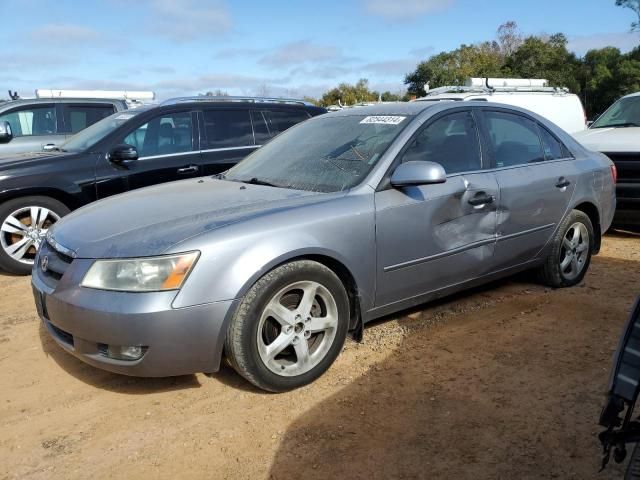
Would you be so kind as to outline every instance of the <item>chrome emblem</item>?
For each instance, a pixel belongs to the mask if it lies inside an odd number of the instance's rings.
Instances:
[[[49,263],[49,259],[47,255],[46,255],[44,256],[43,256],[40,262],[41,269],[43,272],[47,272]]]

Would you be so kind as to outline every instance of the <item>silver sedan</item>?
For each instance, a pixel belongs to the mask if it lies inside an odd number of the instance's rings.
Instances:
[[[416,102],[354,108],[317,117],[291,128],[220,177],[187,180],[134,191],[91,204],[62,219],[48,233],[35,261],[32,283],[37,309],[48,332],[66,351],[95,366],[128,375],[159,376],[218,371],[223,354],[243,378],[268,391],[284,391],[312,382],[328,369],[338,355],[349,332],[360,340],[365,322],[525,269],[536,269],[547,285],[566,288],[581,282],[615,210],[614,166],[604,155],[586,150],[552,123],[526,110],[484,102],[443,102],[434,105]]]

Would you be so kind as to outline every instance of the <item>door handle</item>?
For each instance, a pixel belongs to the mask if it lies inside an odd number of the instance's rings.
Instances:
[[[195,165],[191,165],[186,167],[180,168],[177,171],[178,174],[186,174],[195,173],[199,171],[199,167]]]
[[[477,206],[487,204],[493,203],[495,201],[495,197],[493,195],[489,195],[485,192],[479,192],[474,195],[474,197],[468,200],[468,203],[473,206]]]
[[[563,177],[559,177],[558,181],[555,186],[560,189],[568,187],[571,183],[571,182]]]

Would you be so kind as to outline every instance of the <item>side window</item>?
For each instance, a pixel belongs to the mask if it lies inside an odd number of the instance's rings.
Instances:
[[[251,111],[251,116],[256,145],[261,145],[269,140],[270,136],[265,115],[266,112],[258,111]]]
[[[403,156],[402,161],[432,161],[441,164],[448,174],[481,169],[481,161],[477,131],[473,117],[469,111],[450,114],[440,118],[425,127],[413,141]]]
[[[488,111],[485,114],[489,136],[489,141],[494,153],[496,167],[502,167],[519,165],[542,161],[545,159],[536,123],[521,115],[500,112]]]
[[[193,138],[192,116],[190,112],[175,113],[168,114],[155,118],[126,135],[122,142],[136,147],[140,157],[163,155],[192,151],[193,147],[192,136]]]
[[[209,149],[228,148],[232,147],[253,146],[254,144],[253,132],[249,112],[249,110],[214,110],[205,110],[203,113],[206,138],[206,143],[204,148]]]
[[[540,125],[539,124],[540,137],[544,151],[545,159],[548,160],[559,159],[571,157],[571,155],[566,147],[550,133],[547,129]]]
[[[110,115],[115,113],[115,108],[111,105],[79,105],[69,104],[64,106],[64,118],[65,132],[73,133],[74,134],[85,128]]]
[[[0,115],[0,121],[7,121],[11,126],[14,137],[24,136],[57,134],[55,105],[50,105],[43,105],[35,107],[29,107]]]
[[[278,110],[272,110],[267,112],[269,123],[269,127],[272,135],[274,136],[284,131],[294,125],[310,118],[306,111],[299,110],[299,111],[292,110],[288,111]]]

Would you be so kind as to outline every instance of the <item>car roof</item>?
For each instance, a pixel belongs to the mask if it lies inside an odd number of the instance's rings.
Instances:
[[[99,98],[20,98],[20,99],[5,101],[7,102],[0,103],[0,109],[23,105],[28,105],[42,103],[117,103],[124,104],[124,100],[119,99]]]
[[[429,108],[434,106],[434,104],[429,102],[391,102],[389,103],[382,103],[371,105],[348,108],[326,114],[333,116],[349,116],[362,115],[366,116],[379,115],[416,115]]]

